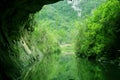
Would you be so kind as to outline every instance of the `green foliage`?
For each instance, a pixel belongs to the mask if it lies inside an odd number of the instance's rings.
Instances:
[[[60,43],[69,43],[73,40],[73,36],[70,35],[73,35],[71,30],[74,29],[74,24],[72,23],[76,22],[74,21],[78,19],[76,12],[72,9],[70,5],[68,5],[66,1],[62,1],[60,2],[55,4],[49,5],[44,6],[42,10],[35,15],[35,21],[41,25],[41,26],[48,27],[51,32],[52,30],[52,34],[53,32]]]
[[[48,80],[49,76],[50,73],[52,69],[52,64],[51,66],[54,56],[52,55],[59,55],[61,51],[60,52],[60,47],[56,38],[55,38],[53,33],[47,28],[49,27],[43,27],[45,26],[38,24],[40,25],[35,24],[31,21],[30,21],[26,24],[25,25],[24,29],[21,33],[21,35],[20,39],[17,40],[19,41],[13,40],[12,43],[10,39],[9,41],[10,43],[8,48],[7,51],[5,47],[0,48],[1,53],[0,54],[1,58],[0,59],[0,64],[2,65],[1,69],[2,71],[0,75],[0,79],[3,80],[18,80],[16,79],[25,80],[39,80],[37,79],[44,80]],[[9,54],[6,54],[7,52]],[[13,37],[15,37],[14,35]],[[6,53],[4,53],[5,51]],[[4,52],[3,51],[4,49]]]
[[[58,43],[55,37],[54,38],[54,34],[47,28],[49,27],[43,27],[45,26],[38,24],[33,25],[35,26],[34,30],[31,35],[31,32],[26,39],[31,39],[26,41],[29,41],[28,44],[29,47],[32,52],[32,54],[27,55],[31,57],[25,60],[23,58],[23,61],[28,61],[25,63],[29,64],[25,67],[27,69],[23,71],[21,79],[24,80],[38,80],[38,79],[42,80],[40,79],[44,80],[42,79],[48,80],[50,72],[51,72],[52,68],[52,63],[54,56],[52,55],[58,55],[60,52],[60,48]],[[20,56],[24,57],[23,56],[25,57],[24,53],[23,55]],[[30,62],[31,60],[31,64]],[[26,43],[27,45],[27,42]]]
[[[51,31],[50,32],[48,28],[43,26],[44,27],[38,27],[40,26],[37,27],[36,25],[35,30],[32,35],[31,37],[33,42],[34,41],[36,40],[36,43],[34,43],[43,53],[47,55],[48,53],[48,55],[52,53],[59,53],[59,45],[53,33]]]
[[[88,56],[94,56],[96,55],[100,57],[101,56],[107,56],[111,59],[113,59],[117,57],[118,57],[119,53],[118,50],[120,49],[119,42],[120,38],[118,34],[120,33],[119,29],[120,23],[119,25],[120,11],[120,2],[117,0],[113,0],[115,1],[109,0],[111,1],[108,1],[102,5],[95,11],[93,16],[88,18],[88,19],[85,20],[83,25],[81,25],[81,28],[80,26],[78,37],[76,47],[77,45],[76,50],[78,55],[83,55],[81,54]]]
[[[81,22],[87,15],[91,15],[93,10],[97,8],[97,6],[98,6],[103,2],[105,1],[103,0],[98,1],[94,0],[90,1],[86,0],[81,0],[81,2],[78,6],[82,9],[81,14],[82,12],[82,16],[80,17],[78,17],[77,12],[72,9],[71,6],[72,5],[67,4],[67,1],[62,1],[58,3],[44,6],[42,10],[35,15],[36,21],[38,23],[44,26],[44,27],[49,26],[49,30],[50,29],[55,33],[57,37],[56,37],[59,41],[61,43],[72,43],[70,42],[74,41],[74,39],[76,35],[77,30],[76,30],[77,28],[75,26],[76,21],[80,20]]]

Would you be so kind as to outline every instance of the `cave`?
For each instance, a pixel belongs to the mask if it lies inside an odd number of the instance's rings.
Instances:
[[[29,25],[30,19],[30,14],[33,14],[40,10],[41,10],[44,5],[50,4],[60,1],[58,0],[18,0],[1,0],[0,3],[0,35],[0,80],[20,80],[20,78],[23,68],[19,58],[21,54],[19,51],[19,47],[16,47],[23,37],[21,37],[25,35],[23,34],[27,34],[31,29],[31,26]],[[27,49],[28,47],[24,48],[26,49],[26,53],[30,54],[31,53],[28,48],[28,51]],[[21,44],[26,45],[25,41],[23,39]],[[35,60],[33,57],[33,61]]]
[[[21,1],[15,0],[1,0],[0,3],[0,61],[0,80],[59,80],[57,79],[64,80],[74,80],[72,79],[78,80],[83,79],[87,80],[92,79],[105,79],[107,76],[110,77],[108,80],[113,80],[119,78],[120,66],[120,38],[119,34],[120,34],[119,24],[120,18],[120,9],[119,4],[120,4],[119,0],[102,0],[98,1],[94,0],[56,0],[19,0]],[[34,16],[43,10],[47,5],[49,9],[50,8],[48,13],[46,8],[44,14],[50,15],[50,12],[52,12],[52,16],[43,15],[41,19],[38,14],[34,20]],[[55,36],[59,34],[63,33],[58,40]],[[75,42],[73,38],[77,39],[74,44],[76,45],[70,44]],[[49,4],[54,6],[54,8],[48,6]],[[53,5],[58,2],[64,2],[62,3]],[[52,21],[47,21],[47,17]],[[53,31],[56,26],[59,27]],[[52,23],[52,22],[56,23],[57,20],[57,25]],[[36,27],[36,23],[40,23],[39,24]],[[51,31],[48,27],[52,27]],[[64,39],[60,38],[64,35]],[[109,75],[102,76],[107,73]],[[60,8],[55,6],[55,5],[60,6]],[[73,47],[77,48],[75,51]],[[97,6],[101,6],[98,9]],[[96,9],[96,12],[92,11]],[[67,38],[65,34],[68,34]],[[79,1],[84,1],[80,3]],[[69,33],[64,33],[65,31]],[[74,67],[76,69],[71,69]],[[57,14],[57,10],[59,10],[58,12]],[[51,34],[55,34],[54,36]],[[76,63],[78,64],[76,67]],[[61,27],[61,32],[60,30]]]

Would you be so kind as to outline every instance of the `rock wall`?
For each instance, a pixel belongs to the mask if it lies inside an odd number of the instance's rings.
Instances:
[[[16,47],[18,41],[20,41],[21,36],[24,35],[24,29],[29,29],[29,25],[27,25],[30,19],[29,20],[29,15],[30,13],[34,13],[38,11],[42,8],[43,5],[54,3],[60,0],[1,0],[0,3],[0,80],[15,80],[19,77],[21,76],[21,72],[22,70],[21,65],[22,65],[19,59],[20,54],[18,48],[19,47]]]

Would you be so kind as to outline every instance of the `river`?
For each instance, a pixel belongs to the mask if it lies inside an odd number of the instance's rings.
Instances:
[[[75,54],[72,49],[68,47],[70,47],[70,45],[66,46],[62,46],[62,47],[64,51],[60,55],[58,59],[57,61],[56,59],[56,64],[53,65],[57,65],[57,69],[54,71],[56,71],[54,75],[53,74],[53,78],[50,79],[53,80],[120,80],[120,67],[114,64],[108,62],[100,63],[95,62],[91,61],[90,61],[86,59],[77,58]]]
[[[117,66],[117,65],[109,63],[105,62],[107,63],[99,63],[93,62],[83,59],[78,59],[79,76],[80,80],[120,80],[120,67]]]

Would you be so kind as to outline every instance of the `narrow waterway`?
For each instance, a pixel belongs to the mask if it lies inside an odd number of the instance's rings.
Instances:
[[[78,68],[79,72],[79,76],[80,80],[120,80],[120,68],[114,64],[108,63],[110,62],[102,63],[98,63],[89,61],[85,59],[78,59],[78,63],[79,69]]]
[[[74,52],[71,44],[64,44],[66,45],[61,45],[61,47],[62,53],[58,56],[60,57],[57,57],[54,63],[57,63],[53,65],[56,65],[55,69],[54,67],[54,71],[55,71],[53,76],[52,76],[51,80],[81,80],[79,78],[77,65],[76,56]]]
[[[55,72],[53,75],[54,76],[50,79],[53,80],[120,80],[120,68],[114,64],[112,64],[108,62],[102,63],[98,63],[89,61],[86,59],[77,58],[75,54],[73,48],[72,50],[71,45],[63,45],[62,48],[62,54],[59,54],[61,55],[57,58],[56,62],[57,63],[53,65],[56,65]]]
[[[23,80],[120,80],[120,69],[119,65],[116,65],[112,63],[108,62],[107,61],[103,63],[99,63],[87,60],[88,59],[83,59],[76,57],[76,54],[75,56],[73,45],[68,45],[68,44],[66,45],[62,45],[61,48],[62,51],[61,54],[55,54],[51,56],[53,58],[49,59],[48,58],[50,57],[46,57],[42,62],[36,62],[34,65],[27,69],[23,75],[24,75],[22,79]]]

